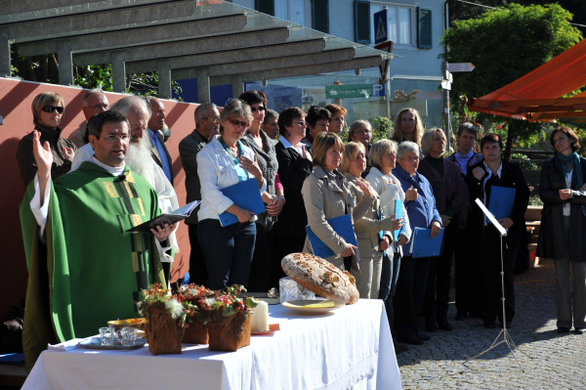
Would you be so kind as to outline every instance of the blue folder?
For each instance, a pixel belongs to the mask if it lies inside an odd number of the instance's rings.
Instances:
[[[350,215],[345,215],[327,220],[328,223],[336,233],[342,237],[346,242],[357,246],[357,241],[354,229]],[[314,256],[315,255],[322,258],[327,258],[336,254],[322,241],[317,236],[311,229],[309,226],[306,226],[306,231],[312,247]]]
[[[498,186],[491,186],[490,197],[488,209],[494,215],[496,220],[499,220],[508,217],[510,217],[513,211],[514,203],[515,199],[516,189],[514,188]]]
[[[251,178],[220,190],[225,196],[229,198],[238,206],[242,208],[253,212],[257,214],[263,213],[266,209],[259,190],[258,183],[256,178]],[[227,211],[226,211],[219,215],[220,223],[222,227],[230,226],[238,222],[238,218],[233,214]]]
[[[442,228],[439,234],[435,238],[431,239],[431,229],[427,228],[422,228],[416,227],[413,231],[411,242],[411,250],[413,258],[432,257],[440,256],[442,247],[444,233],[444,229]]]
[[[403,218],[403,203],[400,199],[396,198],[395,199],[395,219],[398,219]],[[403,228],[395,230],[393,232],[394,241],[398,242],[400,233],[401,232]]]

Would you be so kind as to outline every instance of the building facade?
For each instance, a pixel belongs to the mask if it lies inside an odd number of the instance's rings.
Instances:
[[[390,64],[389,76],[390,82],[385,90],[387,98],[391,101],[390,108],[392,116],[403,107],[412,106],[418,109],[425,118],[427,127],[438,126],[442,123],[444,100],[442,85],[445,75],[443,55],[444,51],[441,38],[447,25],[448,11],[446,1],[442,0],[264,0],[234,0],[233,3],[316,29],[331,35],[373,47],[377,30],[374,25],[374,14],[386,7],[388,18],[387,36],[393,43],[392,52],[394,56]],[[303,78],[292,83],[285,80],[273,81],[290,87],[302,85],[308,88],[303,94],[306,103],[330,103],[333,99],[320,95],[318,91],[322,86],[334,83],[347,84],[379,83],[380,72],[378,69],[362,70],[358,76],[352,72],[346,72],[333,75],[318,75]],[[364,102],[363,98],[345,100],[344,105],[358,105],[354,110],[355,114],[363,113],[372,116],[375,112],[384,113],[384,108],[373,108],[371,103],[366,111],[360,108]],[[416,90],[423,91],[416,99],[405,99]],[[380,99],[367,98],[371,101]]]

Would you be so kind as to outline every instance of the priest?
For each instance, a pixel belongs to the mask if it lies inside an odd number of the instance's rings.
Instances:
[[[139,299],[140,290],[155,282],[165,282],[160,262],[169,248],[168,237],[174,226],[158,226],[149,233],[128,233],[129,229],[160,214],[156,192],[146,180],[128,168],[124,161],[129,145],[129,123],[121,113],[106,111],[92,118],[88,124],[89,139],[96,153],[89,161],[85,161],[77,170],[52,181],[50,174],[52,157],[48,144],[41,145],[39,133],[35,131],[33,143],[35,159],[38,166],[37,175],[28,188],[20,208],[22,229],[29,273],[26,302],[23,344],[27,368],[31,369],[41,351],[50,343],[62,342],[74,338],[94,335],[110,319],[136,317],[135,304]]]

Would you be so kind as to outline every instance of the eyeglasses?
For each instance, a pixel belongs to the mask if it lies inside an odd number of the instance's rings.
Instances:
[[[129,137],[129,135],[127,134],[113,135],[111,134],[104,137],[109,143],[114,143],[118,141],[123,142],[128,141]]]
[[[42,108],[42,111],[49,113],[54,113],[52,112],[56,111],[60,114],[62,114],[64,111],[64,107],[60,106],[53,106],[47,105]]]
[[[258,107],[249,107],[251,108],[251,112],[256,112],[257,110],[260,111],[265,111],[266,108],[263,106],[259,106],[261,107],[256,108]]]
[[[248,127],[248,123],[246,122],[233,119],[229,119],[227,120],[235,126],[246,127],[244,128]]]
[[[208,118],[204,118],[204,119],[212,121],[214,123],[219,123],[220,121],[220,117],[212,117],[214,118],[206,117]]]

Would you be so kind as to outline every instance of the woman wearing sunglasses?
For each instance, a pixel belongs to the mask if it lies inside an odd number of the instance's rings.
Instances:
[[[251,211],[240,207],[224,194],[221,190],[241,182],[255,178],[265,203],[273,204],[273,197],[266,192],[267,184],[253,151],[241,141],[253,118],[250,107],[240,99],[234,99],[227,104],[220,115],[221,133],[219,137],[214,137],[197,155],[198,174],[200,179],[202,200],[198,215],[198,226],[197,235],[203,251],[208,275],[206,286],[212,289],[222,289],[233,284],[248,285],[253,254],[255,245],[257,216]],[[220,215],[225,212],[233,214],[238,220],[234,223],[220,223]]]
[[[41,136],[40,141],[43,146],[47,141],[53,156],[53,164],[50,176],[54,179],[70,171],[72,161],[76,148],[74,144],[69,140],[61,137],[62,130],[59,127],[63,116],[65,103],[63,97],[54,92],[45,92],[36,96],[32,103],[33,120],[36,130],[40,132]],[[33,154],[33,131],[21,139],[18,146],[16,155],[20,170],[22,180],[26,187],[33,178],[37,172],[37,168]]]

